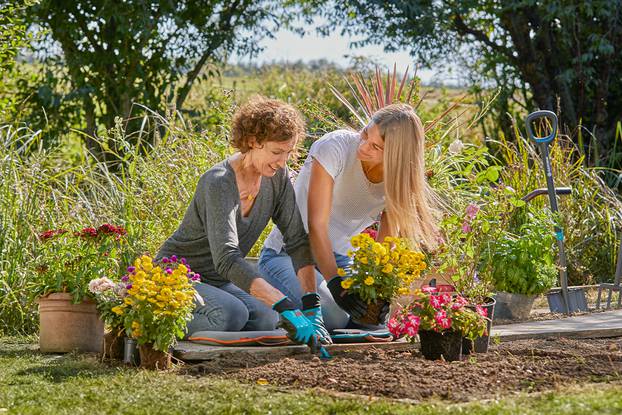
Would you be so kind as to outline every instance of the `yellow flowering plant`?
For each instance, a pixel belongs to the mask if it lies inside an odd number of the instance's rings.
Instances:
[[[341,283],[343,288],[360,296],[362,300],[370,303],[382,300],[389,302],[396,295],[408,294],[413,281],[419,278],[426,267],[425,257],[423,253],[413,250],[405,238],[386,237],[382,243],[375,241],[368,233],[362,233],[351,238],[351,242],[353,249],[348,252],[348,256],[353,260],[352,265],[346,269],[338,268],[339,276],[345,277]]]
[[[177,256],[165,257],[158,261],[147,255],[143,255],[134,262],[133,266],[128,267],[128,274],[121,279],[127,283],[126,287],[127,293],[122,304],[112,308],[112,312],[122,317],[123,326],[128,336],[137,340],[138,345],[152,344],[154,349],[165,352],[175,343],[176,339],[184,336],[187,322],[192,318],[192,314],[196,292],[192,285],[200,279],[200,275],[192,272],[184,258],[178,261]]]

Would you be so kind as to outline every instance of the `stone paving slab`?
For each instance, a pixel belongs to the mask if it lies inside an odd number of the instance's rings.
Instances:
[[[613,337],[622,336],[622,310],[615,310],[553,320],[534,321],[522,323],[493,326],[492,336],[504,341],[553,337],[582,338]],[[182,360],[191,361],[212,360],[233,354],[262,355],[267,354],[285,357],[308,352],[308,347],[299,345],[287,346],[257,347],[227,347],[203,345],[182,340],[175,349],[174,356]],[[394,342],[335,344],[327,347],[329,352],[375,347],[392,350],[405,350],[412,347],[402,339]]]
[[[496,326],[493,323],[492,335],[500,337],[501,341],[507,341],[523,339],[534,339],[552,337],[583,338],[614,337],[622,336],[622,310],[612,310],[614,311],[601,312],[559,319],[528,322]]]

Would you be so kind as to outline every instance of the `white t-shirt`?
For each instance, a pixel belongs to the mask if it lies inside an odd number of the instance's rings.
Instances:
[[[363,171],[361,163],[356,157],[357,150],[360,143],[359,133],[346,130],[339,130],[327,134],[312,144],[308,156],[296,179],[294,186],[297,204],[305,227],[308,233],[308,223],[307,200],[312,164],[313,159],[319,162],[334,180],[333,197],[328,233],[334,252],[344,255],[351,249],[350,238],[359,233],[373,223],[385,207],[383,183],[374,184],[367,179]],[[275,227],[266,240],[264,246],[280,252],[284,245],[282,235]]]

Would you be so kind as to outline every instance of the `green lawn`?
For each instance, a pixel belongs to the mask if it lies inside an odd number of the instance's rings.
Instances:
[[[172,372],[161,373],[110,366],[100,363],[95,357],[80,355],[41,355],[28,339],[0,338],[0,414],[90,414],[103,413],[160,414],[201,414],[205,413],[228,414],[250,413],[299,414],[385,413],[390,414],[540,414],[622,414],[622,383],[590,385],[532,396],[524,395],[505,400],[482,403],[460,404],[429,403],[416,405],[380,400],[338,398],[315,391],[292,391],[270,386],[246,385],[231,381],[189,377]]]

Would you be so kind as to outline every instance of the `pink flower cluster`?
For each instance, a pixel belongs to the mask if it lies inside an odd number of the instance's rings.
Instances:
[[[480,306],[474,306],[477,315],[472,311],[473,307],[469,306],[467,299],[460,295],[438,292],[437,287],[426,287],[415,295],[413,302],[403,309],[396,312],[389,320],[387,326],[391,334],[397,338],[405,335],[411,338],[415,336],[419,330],[433,330],[439,332],[446,330],[461,330],[461,327],[454,327],[456,320],[459,326],[464,324],[465,315],[470,315],[477,319],[487,317],[487,310]]]
[[[86,227],[72,233],[74,237],[91,238],[95,238],[101,235],[113,235],[119,238],[127,234],[127,231],[122,227],[110,224],[106,223],[97,228],[91,227]],[[54,230],[48,230],[39,234],[39,238],[41,241],[45,241],[59,235],[65,234],[69,231],[65,229],[58,229]]]
[[[462,230],[464,233],[468,233],[472,231],[472,227],[471,227],[470,223],[477,215],[480,209],[476,204],[469,204],[466,209],[465,212],[466,214],[465,219],[462,225]]]
[[[361,233],[365,233],[371,236],[372,239],[376,239],[377,235],[377,231],[374,228],[370,227],[362,231]]]
[[[38,235],[40,240],[44,241],[51,238],[68,232],[67,230],[63,229],[57,229],[55,230],[48,230],[44,232],[43,232]]]
[[[390,332],[394,337],[398,338],[404,335],[408,335],[410,337],[414,337],[418,332],[421,320],[419,316],[408,314],[405,318],[400,321],[396,317],[392,317],[388,322],[387,326]]]

